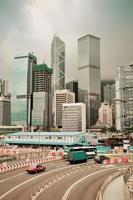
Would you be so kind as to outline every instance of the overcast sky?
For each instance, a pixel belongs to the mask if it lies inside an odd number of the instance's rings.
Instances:
[[[13,56],[16,49],[24,50],[25,49],[33,52],[38,58],[38,64],[44,61],[50,66],[50,51],[53,34],[56,33],[66,44],[66,76],[67,81],[77,78],[77,39],[86,34],[91,34],[100,37],[101,41],[101,79],[110,79],[115,77],[115,65],[123,65],[128,66],[133,60],[133,0],[0,0],[0,73],[0,78],[10,80],[10,76],[12,65]]]

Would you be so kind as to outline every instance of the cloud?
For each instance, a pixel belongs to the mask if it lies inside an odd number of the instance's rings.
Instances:
[[[2,73],[0,78],[6,77],[6,79],[10,79],[10,72],[15,49],[27,49],[34,52],[34,53],[38,58],[38,62],[42,62],[45,58],[46,62],[50,65],[50,48],[53,35],[55,32],[66,42],[66,68],[67,80],[76,79],[77,77],[77,39],[83,35],[89,33],[101,37],[101,72],[102,78],[114,78],[115,70],[115,66],[119,64],[127,65],[132,59],[133,45],[133,28],[132,24],[133,14],[132,10],[133,8],[133,1],[131,0],[83,0],[18,0],[0,0],[0,20],[1,28],[0,41],[1,45],[0,54],[1,65],[0,66]]]

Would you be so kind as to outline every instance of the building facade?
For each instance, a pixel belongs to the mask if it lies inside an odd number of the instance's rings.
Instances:
[[[86,132],[86,105],[83,103],[72,103],[70,104],[63,104],[62,111],[62,130],[65,132],[79,132],[77,131],[82,132]]]
[[[110,104],[106,103],[101,103],[101,106],[99,110],[99,119],[102,123],[104,126],[108,126],[112,127],[113,125],[113,115],[112,106],[111,108]]]
[[[78,101],[78,81],[71,81],[67,83],[66,84],[66,89],[69,89],[70,91],[75,93],[75,103],[79,102]]]
[[[126,129],[133,128],[133,65],[131,65],[130,68],[126,68],[122,66],[118,66],[117,69],[117,76],[115,80],[116,88],[116,129],[122,131]]]
[[[100,106],[101,100],[100,81],[100,38],[93,36],[88,34],[78,39],[78,82],[79,98],[79,102],[82,102],[86,104],[86,123],[88,129],[90,126],[95,124],[98,118],[98,111]]]
[[[16,56],[14,57],[14,61],[12,69],[11,82],[11,95],[12,93],[11,102],[11,121],[12,125],[18,125],[31,126],[32,122],[31,123],[32,117],[32,103],[33,105],[32,99],[33,99],[32,95],[33,91],[32,86],[32,69],[34,64],[36,64],[37,60],[37,58],[32,54],[25,51],[25,52],[16,51]]]
[[[53,72],[52,68],[50,68],[45,64],[42,64],[38,65],[34,65],[33,68],[33,101],[32,120],[32,126],[38,126],[47,127],[47,128],[52,126],[52,95],[51,91],[52,83],[52,72]]]
[[[68,90],[56,90],[55,95],[55,123],[54,123],[56,127],[62,127],[62,109],[63,103],[75,103],[75,94],[71,92]]]
[[[115,99],[115,84],[111,84],[113,85],[108,85],[104,86],[104,102],[106,102],[110,104],[110,106],[113,102],[114,97]]]
[[[7,85],[9,85],[7,80],[0,79],[0,96],[7,97],[8,97],[9,93],[9,86]]]
[[[51,46],[51,65],[53,69],[53,81],[52,79],[53,94],[54,94],[56,90],[60,90],[65,89],[65,43],[56,35],[54,35]]]
[[[11,104],[10,100],[4,97],[0,97],[0,126],[10,126],[11,124]]]
[[[110,104],[114,103],[113,102],[114,97],[115,99],[115,80],[102,80],[101,83],[101,102],[106,102]]]

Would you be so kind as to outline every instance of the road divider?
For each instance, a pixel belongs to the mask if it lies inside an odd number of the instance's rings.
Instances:
[[[60,156],[47,156],[49,157],[41,158],[33,160],[29,161],[31,160],[27,161],[18,163],[12,164],[5,166],[0,167],[0,173],[2,173],[8,171],[9,171],[20,168],[27,167],[27,166],[36,164],[43,163],[51,162],[56,160],[60,160],[63,158]]]
[[[122,156],[124,157],[119,158],[121,157],[116,158],[112,158],[104,160],[103,163],[104,164],[106,165],[111,164],[124,163],[128,163],[129,161],[128,157],[126,156]]]

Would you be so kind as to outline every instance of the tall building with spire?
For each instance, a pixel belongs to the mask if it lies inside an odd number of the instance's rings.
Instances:
[[[56,35],[54,35],[51,46],[51,66],[53,69],[53,78],[52,82],[53,88],[53,94],[54,94],[56,90],[60,90],[65,89],[65,43]]]
[[[78,87],[79,93],[78,91],[79,97],[79,102],[82,102],[86,104],[86,123],[88,129],[90,126],[95,124],[98,118],[98,112],[100,105],[101,101],[100,82],[100,38],[89,34],[86,35],[78,39]]]

